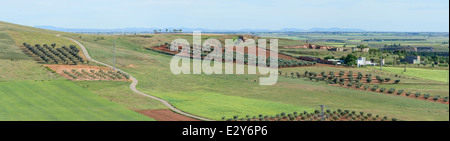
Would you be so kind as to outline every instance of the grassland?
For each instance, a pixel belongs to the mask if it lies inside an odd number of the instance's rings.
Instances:
[[[59,32],[55,32],[0,22],[0,108],[0,121],[5,120],[89,120],[152,120],[133,111],[121,103],[117,104],[113,102],[118,99],[111,98],[112,100],[106,99],[107,95],[115,92],[104,90],[103,97],[97,95],[97,91],[85,89],[68,81],[37,62],[31,57],[26,56],[18,46],[21,42],[38,43],[56,43],[59,45],[64,45],[75,44],[69,41],[55,36]],[[125,93],[114,94],[121,95],[129,94],[127,85],[128,81],[123,83],[117,83],[109,85],[99,85],[102,86],[114,86],[114,90]],[[97,82],[92,82],[93,85]]]
[[[131,82],[109,81],[75,81],[73,83],[90,91],[91,92],[106,98],[129,109],[136,111],[143,110],[164,109],[168,109],[168,107],[165,107],[163,104],[156,100],[137,94],[133,92],[128,88]]]
[[[419,78],[433,80],[443,82],[447,82],[448,78],[448,70],[438,70],[428,69],[412,68],[408,68],[407,67],[406,72],[404,72],[405,68],[395,67],[383,67],[383,71],[385,71],[397,74],[410,76]]]
[[[448,120],[448,105],[423,101],[419,100],[367,92],[358,91],[349,89],[330,86],[324,84],[303,80],[284,78],[280,78],[277,85],[271,86],[260,86],[257,81],[259,76],[253,75],[174,75],[170,72],[169,64],[171,57],[144,49],[144,47],[149,47],[178,38],[185,38],[189,41],[191,37],[186,35],[153,35],[149,38],[134,36],[118,36],[84,35],[80,39],[78,34],[63,34],[68,37],[76,38],[87,47],[89,52],[93,58],[104,62],[112,64],[112,40],[116,41],[116,57],[117,62],[116,66],[136,77],[140,82],[137,88],[141,91],[151,94],[169,101],[176,107],[186,112],[214,119],[236,115],[269,114],[284,112],[290,112],[315,109],[316,105],[323,104],[328,105],[334,109],[345,109],[368,112],[381,115],[385,115],[405,120]],[[286,107],[283,109],[274,109],[270,107]],[[95,40],[99,37],[103,37],[103,40]]]
[[[20,81],[14,82],[0,82],[0,108],[0,121],[82,121],[108,121],[112,120],[117,121],[136,121],[153,120],[146,117],[94,94],[68,81],[42,81],[38,82]]]

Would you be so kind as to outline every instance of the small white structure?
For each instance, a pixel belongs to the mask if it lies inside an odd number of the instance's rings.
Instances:
[[[337,65],[340,65],[345,61],[341,60],[329,59],[326,61],[335,62],[336,62]]]
[[[369,65],[375,66],[378,64],[376,63],[372,63],[371,61],[367,61],[365,57],[362,57],[358,58],[356,62],[358,67]]]

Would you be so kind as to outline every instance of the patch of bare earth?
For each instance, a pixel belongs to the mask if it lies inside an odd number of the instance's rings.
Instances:
[[[170,110],[166,109],[162,109],[160,110],[147,110],[137,111],[137,112],[146,116],[154,119],[158,121],[199,121],[199,120],[184,116],[176,113]]]

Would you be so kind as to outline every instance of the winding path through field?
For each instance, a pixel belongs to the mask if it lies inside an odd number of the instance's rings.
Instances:
[[[149,97],[153,99],[157,100],[161,102],[166,106],[168,107],[173,111],[180,114],[197,119],[205,121],[211,121],[213,120],[209,119],[193,115],[182,111],[178,109],[173,106],[168,102],[162,99],[144,93],[137,90],[136,87],[138,83],[138,80],[131,75],[126,72],[116,68],[116,70],[120,71],[129,75],[132,81],[131,86],[130,84],[130,89],[134,92],[144,96]],[[70,38],[64,37],[63,37],[58,34],[59,35],[55,35],[59,37],[65,38],[74,42],[79,45],[82,50],[83,53],[87,59],[100,64],[104,65],[108,67],[113,68],[113,66],[107,64],[96,60],[92,59],[89,55],[86,48],[82,44],[75,40]]]

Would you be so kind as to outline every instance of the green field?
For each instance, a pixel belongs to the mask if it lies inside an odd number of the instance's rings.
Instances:
[[[139,114],[104,98],[96,95],[68,81],[40,81],[36,82],[24,81],[20,81],[16,82],[0,82],[0,121],[112,121],[138,121],[153,120],[145,116]]]
[[[447,82],[448,80],[448,70],[438,70],[428,69],[412,68],[408,68],[407,67],[406,72],[404,72],[405,68],[393,67],[383,67],[383,70],[389,72],[397,74],[405,75],[419,78],[437,81],[443,82]]]
[[[163,109],[169,109],[158,101],[135,93],[130,90],[129,86],[131,82],[113,81],[78,81],[73,83],[90,91],[96,94],[106,98],[116,103],[126,107],[129,109],[136,111],[142,110]]]

